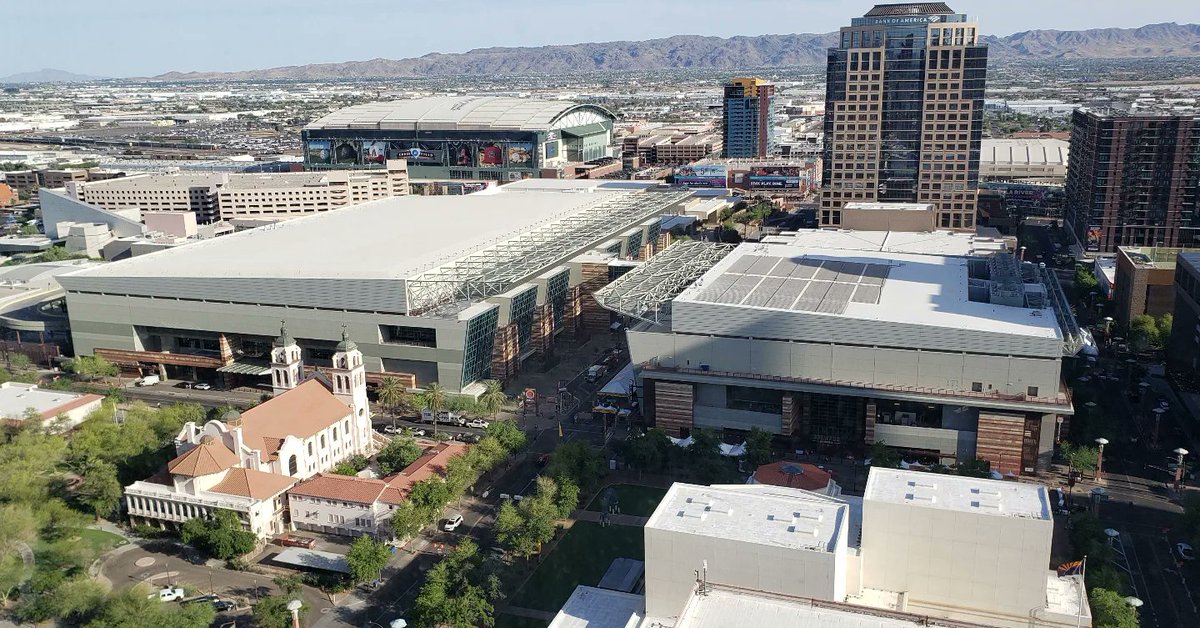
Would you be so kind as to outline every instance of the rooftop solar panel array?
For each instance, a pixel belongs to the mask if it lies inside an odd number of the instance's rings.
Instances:
[[[889,270],[887,265],[804,257],[788,258],[758,255],[744,255],[734,261],[727,271],[704,286],[695,298],[699,301],[735,305],[838,314],[844,313],[849,303],[878,304]]]

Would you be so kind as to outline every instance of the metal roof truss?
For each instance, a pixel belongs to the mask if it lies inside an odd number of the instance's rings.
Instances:
[[[661,325],[669,318],[670,302],[733,250],[735,245],[692,241],[675,244],[627,273],[596,293],[595,297],[602,307],[626,316]]]

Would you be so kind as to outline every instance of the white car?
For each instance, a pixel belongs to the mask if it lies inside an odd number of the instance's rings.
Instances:
[[[389,425],[383,428],[384,433],[389,434],[395,434],[399,431],[395,426]]]
[[[153,599],[157,596],[160,602],[171,602],[181,600],[185,597],[184,589],[176,587],[166,587],[157,592],[157,594],[150,594],[147,599]]]
[[[455,514],[446,520],[445,524],[443,526],[444,531],[453,532],[463,523],[464,519],[461,514]]]
[[[1185,561],[1192,561],[1196,559],[1195,552],[1190,544],[1181,542],[1176,544],[1175,549],[1181,559]]]
[[[198,382],[191,387],[196,390],[208,391],[212,389],[212,387],[209,383],[203,382]]]
[[[466,427],[476,428],[481,429],[485,429],[489,427],[489,422],[482,419],[477,418],[471,420],[466,423]]]

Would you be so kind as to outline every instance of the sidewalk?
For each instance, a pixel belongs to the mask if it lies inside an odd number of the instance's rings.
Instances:
[[[609,524],[637,527],[644,527],[649,518],[640,516],[621,514],[607,514]],[[581,510],[577,510],[571,516],[572,520],[579,521],[600,522],[602,513],[597,511]]]

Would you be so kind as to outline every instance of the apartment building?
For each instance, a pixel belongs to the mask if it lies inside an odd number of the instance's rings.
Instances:
[[[1173,375],[1193,386],[1200,385],[1200,252],[1180,252],[1177,257],[1175,276],[1174,322],[1166,353],[1168,367]]]
[[[1200,243],[1200,224],[1195,211],[1200,189],[1200,118],[1194,114],[1180,115],[1166,113],[1079,109],[1072,116],[1071,155],[1066,184],[1065,223],[1075,237],[1079,247],[1087,251],[1112,252],[1119,246],[1188,247]]]
[[[975,230],[987,56],[977,23],[942,2],[879,4],[841,30],[839,46],[828,50],[822,201],[818,218],[822,226],[841,226],[841,208],[850,202],[930,203],[936,207],[939,228]]]
[[[722,136],[723,147],[722,156],[729,158],[764,158],[773,155],[778,145],[774,130],[779,107],[774,85],[759,78],[734,78],[723,87]]]
[[[71,182],[66,185],[69,197],[109,210],[137,208],[146,211],[189,211],[195,213],[200,224],[237,218],[285,218],[323,212],[381,198],[408,195],[410,191],[407,164],[404,160],[387,160],[385,169],[366,171],[335,171],[288,173],[163,173],[139,175],[86,183]]]

